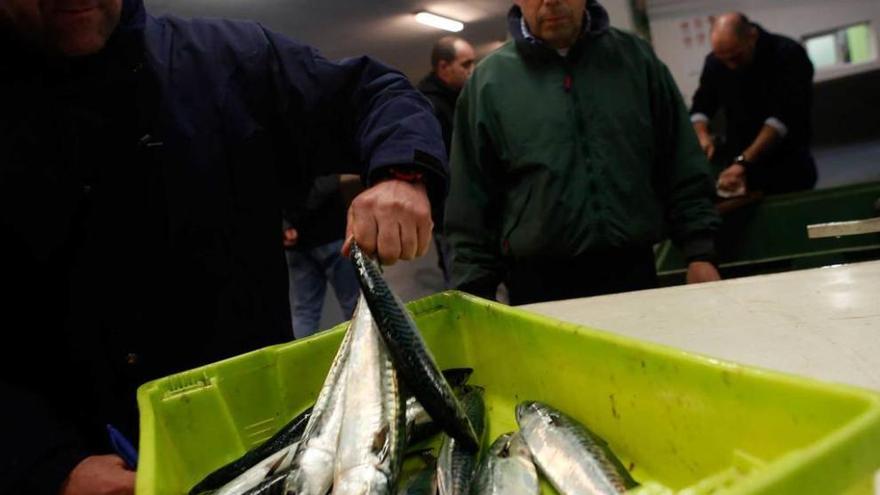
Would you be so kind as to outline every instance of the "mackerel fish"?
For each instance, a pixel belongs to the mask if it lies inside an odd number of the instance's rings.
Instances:
[[[540,491],[538,475],[529,450],[521,436],[516,433],[507,433],[500,436],[493,444],[483,458],[471,489],[471,495],[538,495]]]
[[[351,349],[348,365],[350,370],[345,389],[344,411],[335,466],[335,477],[332,493],[338,495],[386,495],[391,493],[399,473],[406,441],[405,407],[398,383],[397,373],[373,319],[366,301],[361,295],[352,326]]]
[[[458,440],[462,447],[475,451],[479,449],[479,443],[473,427],[449,384],[440,371],[425,343],[412,317],[381,276],[378,266],[361,251],[354,242],[351,249],[352,258],[362,290],[395,366],[403,381],[431,416],[445,432]]]
[[[637,485],[608,447],[606,442],[569,416],[545,404],[538,402],[523,402],[517,406],[516,414],[521,433],[537,466],[555,488],[563,495],[611,495],[623,493]]]
[[[461,445],[457,438],[446,436],[442,445],[438,459],[438,495],[468,495],[478,461],[479,451],[475,452]],[[462,397],[462,404],[468,416],[478,435],[481,439],[484,428],[485,418],[485,406],[483,398],[483,388],[470,386]]]

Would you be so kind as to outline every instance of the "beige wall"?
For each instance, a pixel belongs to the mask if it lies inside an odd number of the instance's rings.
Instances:
[[[649,14],[654,48],[660,58],[668,65],[689,105],[697,87],[704,59],[710,50],[708,39],[708,16],[731,10],[741,11],[768,30],[789,36],[797,40],[805,36],[863,21],[870,21],[874,30],[875,53],[877,41],[880,37],[880,0],[699,0],[654,0],[649,3]],[[880,68],[880,60],[843,69],[818,71],[815,78],[819,81]],[[691,37],[690,47],[685,43],[687,35]],[[683,23],[689,23],[686,30]]]

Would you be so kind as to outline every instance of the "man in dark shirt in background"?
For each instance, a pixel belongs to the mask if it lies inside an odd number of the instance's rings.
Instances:
[[[758,190],[768,193],[782,193],[813,188],[817,178],[816,166],[810,152],[813,67],[803,47],[795,41],[766,31],[740,13],[725,13],[714,21],[711,39],[713,52],[707,56],[697,92],[694,97],[691,117],[702,148],[711,160],[715,152],[714,143],[708,127],[709,120],[722,107],[726,114],[728,155],[722,158],[730,160],[718,178],[718,193],[723,196],[739,195],[749,190]]]
[[[284,231],[284,242],[290,273],[293,333],[297,340],[311,335],[319,331],[328,281],[332,287],[345,321],[351,318],[360,294],[360,288],[353,264],[341,254],[346,228],[346,212],[354,196],[363,190],[357,175],[330,174],[317,178],[309,192],[304,209],[285,212],[285,220],[289,224]]]
[[[436,115],[441,125],[444,141],[448,149],[451,142],[455,107],[459,94],[473,71],[475,64],[475,53],[473,47],[466,41],[458,37],[448,36],[437,41],[433,47],[431,57],[432,71],[420,81],[417,87],[432,103]]]
[[[435,115],[440,123],[445,144],[448,154],[452,137],[454,113],[459,94],[473,71],[475,64],[475,53],[473,47],[466,41],[453,35],[442,38],[435,43],[431,55],[432,71],[420,81],[417,87],[432,103]],[[450,248],[442,231],[444,221],[442,208],[436,208],[433,214],[435,227],[434,238],[438,256],[438,264],[443,274],[445,286],[450,287],[451,259]]]

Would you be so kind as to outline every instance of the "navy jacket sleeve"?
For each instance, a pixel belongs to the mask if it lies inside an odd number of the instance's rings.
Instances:
[[[55,495],[74,467],[88,455],[82,447],[75,431],[61,422],[51,411],[44,399],[26,390],[0,380],[0,394],[11,402],[0,408],[0,422],[4,438],[5,452],[0,455],[0,494],[12,494]]]
[[[287,119],[302,119],[307,127],[307,134],[330,147],[352,145],[359,163],[363,164],[362,175],[365,184],[371,184],[385,168],[393,166],[416,167],[427,173],[432,202],[444,198],[448,187],[447,159],[440,128],[430,104],[401,73],[368,57],[349,58],[336,62],[325,59],[314,49],[264,29],[273,53],[270,59],[278,100]],[[329,135],[337,142],[326,142]]]

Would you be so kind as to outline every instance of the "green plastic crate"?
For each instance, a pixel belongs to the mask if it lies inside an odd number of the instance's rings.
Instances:
[[[488,423],[487,445],[503,432],[515,429],[514,406],[524,399],[542,400],[572,415],[605,438],[642,485],[636,494],[760,494],[871,493],[873,473],[880,465],[880,395],[868,391],[823,383],[733,364],[558,321],[450,291],[409,304],[441,367],[474,367],[471,382],[486,387]],[[267,438],[315,399],[345,329],[341,327],[298,342],[271,347],[145,384],[137,391],[141,415],[140,459],[137,494],[182,494],[213,469],[232,460]],[[545,483],[544,493],[553,493]]]

